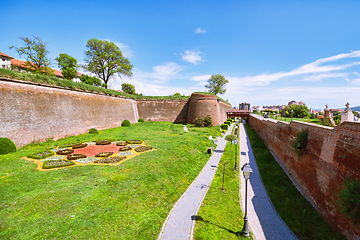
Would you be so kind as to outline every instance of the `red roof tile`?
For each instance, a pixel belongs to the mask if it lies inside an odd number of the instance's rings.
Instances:
[[[0,56],[3,56],[13,59],[12,57],[8,55],[1,52],[0,51]]]

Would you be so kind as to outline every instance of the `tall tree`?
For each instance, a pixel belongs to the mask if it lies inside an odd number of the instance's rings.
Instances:
[[[62,53],[58,55],[60,56],[54,59],[58,62],[58,66],[62,71],[62,73],[65,79],[67,79],[71,80],[77,76],[77,72],[78,64],[76,59],[67,54],[63,53]]]
[[[124,83],[120,86],[122,86],[122,90],[127,93],[130,94],[135,94],[135,89],[134,85],[126,83]]]
[[[229,82],[223,75],[215,74],[217,75],[212,75],[210,79],[207,82],[209,83],[204,87],[208,88],[209,92],[214,93],[215,95],[219,94],[223,95],[226,91],[225,85]]]
[[[15,47],[15,49],[18,53],[21,56],[25,55],[25,57],[26,61],[25,66],[29,71],[33,73],[46,74],[52,75],[54,72],[50,67],[51,63],[50,59],[46,56],[50,53],[47,49],[46,43],[42,41],[39,37],[33,37],[33,39],[26,37],[20,37],[20,39],[24,42],[25,46],[19,48]],[[11,49],[15,46],[11,46],[10,49]]]
[[[107,88],[108,81],[117,73],[121,77],[125,76],[130,77],[132,76],[132,66],[127,58],[123,57],[122,52],[118,46],[115,43],[104,40],[93,39],[89,39],[86,46],[88,49],[85,53],[86,56],[85,59],[86,64],[82,67],[93,73],[102,80],[106,83],[105,88]]]

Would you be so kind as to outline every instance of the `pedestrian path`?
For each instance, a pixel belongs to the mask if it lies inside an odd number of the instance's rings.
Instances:
[[[231,134],[234,124],[233,122],[225,135],[219,142],[214,152],[200,173],[185,192],[175,204],[164,223],[158,238],[158,240],[187,240],[192,239],[195,221],[195,217],[215,175],[218,165],[224,151],[226,143],[225,136]]]
[[[252,233],[256,240],[268,239],[269,240],[285,240],[298,239],[279,216],[274,208],[263,184],[249,140],[245,129],[244,124],[240,124],[240,167],[247,163],[249,163],[253,171],[249,180],[248,181],[248,189],[247,194],[248,204],[247,208],[249,222],[248,222]],[[241,187],[240,192],[242,209],[244,213],[245,193],[245,180],[240,170]]]

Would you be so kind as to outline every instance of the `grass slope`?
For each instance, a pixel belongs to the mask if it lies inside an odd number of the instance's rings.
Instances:
[[[239,188],[239,171],[234,171],[235,153],[235,149],[233,145],[231,153],[230,151],[231,143],[227,143],[226,147],[220,162],[213,181],[197,215],[194,236],[195,239],[200,240],[217,239],[221,240],[225,239],[229,240],[234,239],[249,239],[241,235],[243,224],[243,214],[240,207]],[[225,168],[224,192],[222,189],[224,163],[226,163]]]
[[[38,144],[32,144],[18,149],[16,153],[0,156],[0,239],[64,239],[68,238],[77,239],[156,239],[166,217],[174,204],[203,167],[210,156],[205,153],[208,146],[213,146],[207,136],[211,135],[215,136],[219,135],[218,127],[206,128],[189,128],[189,133],[183,132],[183,126],[165,122],[156,123],[152,122],[146,122],[124,127],[114,128],[101,131],[96,135],[86,134]],[[158,149],[133,158],[117,166],[80,166],[55,170],[47,172],[36,171],[36,165],[29,161],[19,159],[31,153],[53,148],[64,143],[89,141],[105,138],[113,138],[118,140],[133,139],[141,139]]]
[[[283,170],[276,161],[262,140],[247,122],[245,126],[261,175],[263,181],[269,196],[275,208],[282,219],[296,235],[300,239],[326,239],[328,240],[333,239],[335,240],[346,239],[343,235],[333,230],[326,224],[321,216],[296,188]]]

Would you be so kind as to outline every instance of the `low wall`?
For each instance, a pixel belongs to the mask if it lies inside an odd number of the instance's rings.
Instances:
[[[348,219],[342,215],[337,203],[339,193],[342,189],[344,181],[348,178],[353,179],[360,179],[360,123],[356,122],[345,122],[334,128],[296,121],[292,121],[290,124],[285,122],[263,119],[255,115],[250,115],[249,122],[253,128],[264,141],[267,146],[274,154],[281,163],[295,183],[308,198],[324,218],[331,226],[344,234],[349,239],[359,239],[360,235],[360,230],[359,225],[352,227]],[[308,135],[306,153],[299,157],[293,151],[291,147],[292,137],[301,129],[308,129]]]
[[[73,91],[59,87],[56,88],[52,87],[41,86],[34,84],[25,84],[18,81],[0,81],[0,137],[6,137],[12,140],[18,147],[29,143],[34,140],[44,140],[50,137],[57,139],[62,137],[84,133],[91,128],[101,129],[119,126],[125,118],[134,123],[138,121],[138,113],[136,101],[129,99],[125,99],[97,94],[88,93],[79,91]]]

